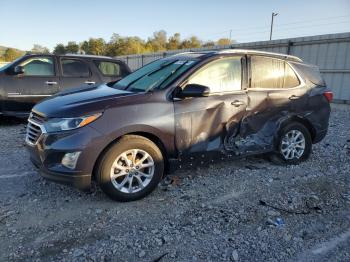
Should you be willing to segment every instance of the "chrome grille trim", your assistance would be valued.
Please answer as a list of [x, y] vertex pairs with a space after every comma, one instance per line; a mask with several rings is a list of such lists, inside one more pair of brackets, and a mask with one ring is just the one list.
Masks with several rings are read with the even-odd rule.
[[28, 121], [26, 132], [26, 136], [25, 141], [28, 145], [33, 146], [35, 146], [40, 140], [42, 136], [46, 131], [43, 125], [45, 119], [39, 115], [31, 111]]

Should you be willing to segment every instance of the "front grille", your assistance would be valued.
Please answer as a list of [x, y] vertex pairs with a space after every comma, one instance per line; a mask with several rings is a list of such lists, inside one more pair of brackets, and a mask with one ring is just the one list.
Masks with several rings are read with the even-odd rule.
[[31, 145], [35, 145], [37, 143], [43, 132], [43, 128], [42, 124], [44, 123], [45, 118], [33, 112], [31, 112], [28, 121], [26, 133], [26, 142]]
[[36, 122], [34, 123], [43, 124], [45, 120], [45, 118], [44, 117], [34, 112], [31, 112], [29, 119], [30, 120]]

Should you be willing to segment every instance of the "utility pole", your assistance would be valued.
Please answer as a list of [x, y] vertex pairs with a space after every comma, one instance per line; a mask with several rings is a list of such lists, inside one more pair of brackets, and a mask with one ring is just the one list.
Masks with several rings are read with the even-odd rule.
[[230, 45], [232, 41], [232, 28], [230, 31], [229, 41], [230, 39]]
[[270, 40], [272, 40], [272, 36], [273, 28], [274, 17], [278, 15], [278, 13], [274, 13], [273, 11], [271, 18], [271, 25], [270, 36]]

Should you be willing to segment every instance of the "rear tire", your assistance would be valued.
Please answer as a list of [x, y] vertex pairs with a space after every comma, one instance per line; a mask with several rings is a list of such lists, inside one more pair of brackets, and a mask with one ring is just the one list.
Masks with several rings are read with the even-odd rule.
[[105, 193], [111, 198], [118, 201], [132, 201], [140, 199], [151, 193], [162, 179], [164, 171], [164, 161], [162, 153], [155, 143], [145, 137], [134, 135], [128, 135], [123, 137], [106, 151], [101, 160], [98, 168], [97, 179], [98, 183], [103, 191]]
[[306, 127], [302, 124], [297, 122], [292, 122], [281, 129], [279, 133], [277, 144], [277, 152], [273, 153], [270, 158], [273, 163], [280, 164], [298, 164], [308, 159], [311, 153], [312, 149], [312, 139], [310, 133]]

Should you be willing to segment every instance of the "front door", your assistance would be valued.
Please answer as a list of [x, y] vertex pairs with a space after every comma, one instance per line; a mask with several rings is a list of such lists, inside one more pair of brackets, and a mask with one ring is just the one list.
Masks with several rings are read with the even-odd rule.
[[239, 124], [245, 113], [247, 102], [247, 96], [243, 88], [242, 74], [245, 63], [244, 58], [237, 56], [236, 57], [222, 58], [209, 63], [194, 73], [186, 82], [183, 86], [190, 84], [198, 84], [208, 86], [211, 90], [209, 97], [205, 97], [181, 99], [175, 99], [174, 103], [175, 117], [175, 144], [180, 154], [187, 153], [192, 153], [204, 151], [227, 150], [231, 150], [230, 141], [237, 133], [239, 128]]
[[4, 111], [8, 112], [12, 112], [17, 114], [30, 112], [32, 108], [37, 102], [58, 92], [59, 88], [59, 80], [56, 71], [55, 58], [52, 56], [32, 56], [17, 64], [23, 67], [25, 73], [9, 76], [6, 83], [9, 88], [7, 101], [3, 104]]

